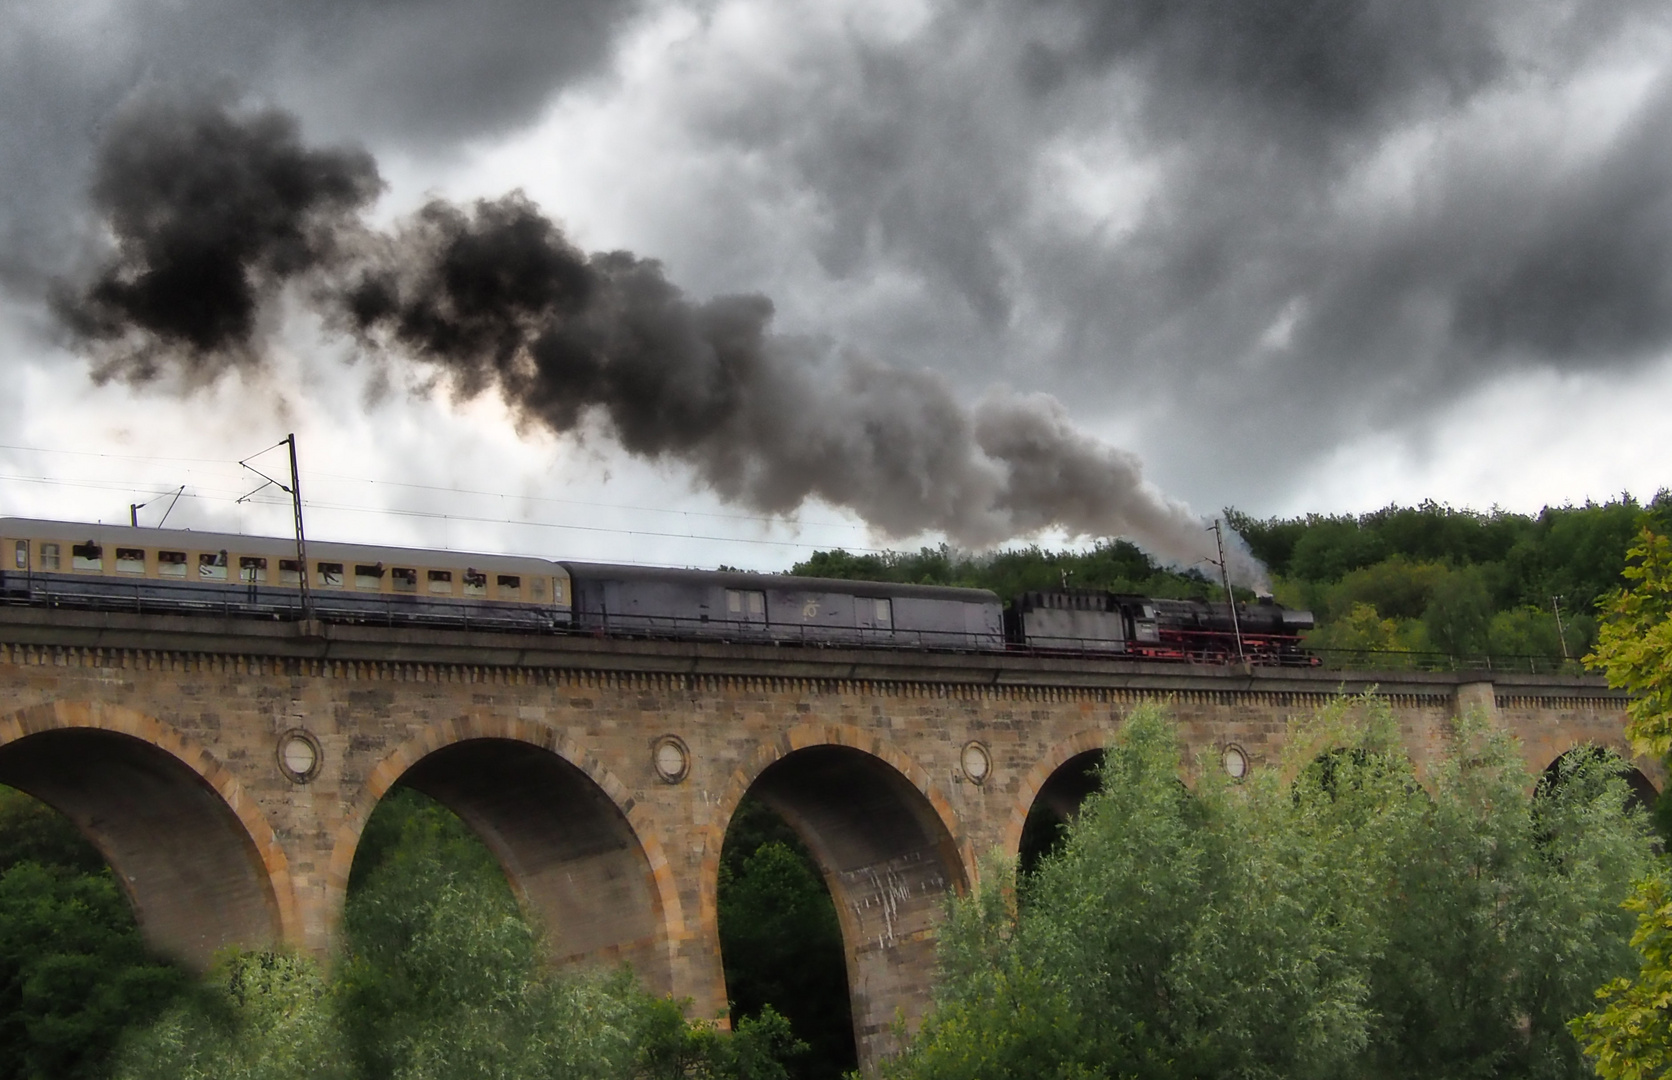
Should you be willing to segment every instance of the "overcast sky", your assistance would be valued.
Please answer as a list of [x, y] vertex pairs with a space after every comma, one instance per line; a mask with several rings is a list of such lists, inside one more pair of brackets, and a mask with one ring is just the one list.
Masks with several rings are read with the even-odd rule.
[[[732, 295], [769, 297], [775, 364], [810, 356], [948, 391], [962, 409], [1001, 399], [1046, 409], [1124, 468], [1136, 462], [1154, 505], [1273, 514], [1356, 511], [1423, 499], [1525, 510], [1630, 491], [1646, 499], [1672, 478], [1672, 7], [1633, 0], [1125, 0], [720, 0], [710, 3], [598, 0], [5, 0], [0, 23], [0, 513], [119, 522], [132, 504], [184, 484], [169, 524], [284, 531], [287, 515], [234, 463], [296, 430], [313, 536], [641, 561], [781, 568], [817, 547], [914, 546], [940, 536], [885, 536], [839, 505], [767, 514], [768, 497], [717, 497], [712, 456], [627, 454], [606, 415], [560, 432], [490, 392], [467, 398], [431, 371], [369, 356], [295, 287], [259, 310], [259, 365], [235, 365], [213, 381], [93, 379], [97, 351], [58, 322], [52, 302], [113, 257], [111, 202], [93, 193], [122, 117], [155, 98], [211, 100], [240, 115], [291, 115], [307, 148], [369, 154], [383, 187], [358, 220], [396, 235], [426, 201], [496, 199], [519, 188], [584, 252], [625, 250], [654, 261], [695, 306]], [[870, 428], [837, 379], [774, 422], [825, 447], [833, 424]]]

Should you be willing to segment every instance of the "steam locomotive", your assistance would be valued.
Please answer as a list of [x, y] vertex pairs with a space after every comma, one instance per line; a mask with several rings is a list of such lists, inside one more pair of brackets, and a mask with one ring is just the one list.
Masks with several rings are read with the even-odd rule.
[[1091, 590], [1038, 591], [1019, 596], [1007, 607], [987, 590], [734, 572], [644, 567], [338, 543], [309, 543], [305, 568], [293, 542], [285, 539], [0, 517], [0, 601], [138, 612], [189, 613], [294, 620], [303, 617], [303, 572], [314, 617], [322, 621], [785, 644], [985, 651], [1022, 650], [1061, 655], [1272, 664], [1310, 664], [1300, 636], [1314, 624], [1310, 613], [1282, 608], [1267, 598], [1252, 604], [1154, 598]]

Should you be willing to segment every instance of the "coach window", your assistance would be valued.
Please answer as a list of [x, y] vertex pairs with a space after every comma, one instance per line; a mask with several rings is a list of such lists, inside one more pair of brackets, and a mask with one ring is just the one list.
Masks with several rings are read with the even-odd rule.
[[198, 557], [198, 576], [200, 580], [219, 581], [226, 581], [228, 573], [228, 556], [226, 550], [215, 553], [201, 553]]
[[452, 572], [445, 570], [431, 570], [427, 573], [429, 592], [437, 594], [452, 595]]
[[520, 576], [502, 574], [497, 576], [498, 598], [502, 600], [516, 600], [520, 598]]
[[102, 546], [92, 542], [86, 543], [72, 545], [72, 569], [76, 571], [91, 572], [102, 572]]
[[726, 590], [728, 613], [734, 621], [765, 622], [764, 592], [749, 590]]
[[467, 570], [463, 576], [463, 591], [465, 596], [474, 597], [484, 597], [486, 593], [487, 575], [472, 568]]
[[322, 587], [339, 588], [343, 586], [344, 567], [342, 563], [324, 562], [317, 562], [316, 566], [318, 577], [318, 584]]
[[[545, 578], [537, 577], [530, 580], [530, 600], [537, 602], [543, 602], [545, 598]], [[561, 590], [559, 586], [558, 596], [557, 598], [561, 603]]]
[[27, 569], [29, 566], [29, 554], [28, 541], [20, 540], [15, 542], [15, 567], [18, 569]]
[[116, 551], [116, 569], [118, 573], [127, 574], [144, 574], [146, 570], [144, 549], [118, 547]]
[[44, 542], [39, 545], [40, 562], [42, 570], [60, 570], [60, 544], [51, 542]]
[[392, 591], [406, 593], [416, 593], [418, 578], [416, 569], [397, 567], [390, 571]]
[[379, 563], [372, 565], [357, 564], [355, 568], [355, 589], [366, 591], [381, 591], [381, 584], [384, 571], [383, 564]]
[[892, 603], [890, 598], [879, 598], [873, 600], [874, 608], [874, 627], [880, 629], [888, 629], [892, 627]]
[[158, 551], [158, 576], [181, 578], [186, 577], [187, 557], [185, 552], [175, 551]]
[[279, 570], [280, 578], [278, 583], [282, 586], [300, 586], [301, 582], [300, 564], [298, 560], [290, 559], [280, 559]]
[[267, 578], [268, 562], [265, 557], [244, 556], [239, 558], [240, 580], [245, 583], [254, 584], [266, 583]]

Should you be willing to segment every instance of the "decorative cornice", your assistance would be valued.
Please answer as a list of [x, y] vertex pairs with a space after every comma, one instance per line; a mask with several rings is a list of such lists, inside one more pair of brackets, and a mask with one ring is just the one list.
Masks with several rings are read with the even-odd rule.
[[[1191, 706], [1252, 705], [1275, 708], [1309, 708], [1339, 695], [1343, 685], [1318, 679], [1315, 687], [1271, 689], [1247, 685], [1246, 678], [1217, 676], [1182, 667], [1170, 687], [1164, 673], [1149, 673], [1142, 685], [1074, 685], [1056, 685], [1044, 680], [1023, 683], [959, 677], [956, 671], [932, 671], [925, 677], [896, 677], [619, 670], [613, 668], [262, 655], [233, 651], [206, 651], [0, 642], [0, 665], [182, 673], [261, 678], [307, 678], [351, 681], [546, 687], [668, 693], [768, 694], [802, 696], [868, 696], [1129, 706], [1156, 700]], [[1501, 693], [1494, 696], [1499, 708], [1616, 710], [1622, 707], [1626, 696], [1588, 685], [1538, 688], [1536, 693]], [[1417, 690], [1389, 687], [1381, 695], [1397, 709], [1450, 708], [1455, 690], [1442, 684]], [[1232, 681], [1243, 685], [1203, 687], [1209, 679]], [[805, 659], [795, 656], [788, 666], [801, 666]]]

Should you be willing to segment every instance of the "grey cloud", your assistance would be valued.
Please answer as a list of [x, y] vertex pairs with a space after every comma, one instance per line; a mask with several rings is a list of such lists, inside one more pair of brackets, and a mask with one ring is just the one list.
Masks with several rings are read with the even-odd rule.
[[63, 2], [59, 0], [13, 0], [0, 11], [0, 184], [8, 193], [0, 209], [0, 281], [17, 290], [40, 289], [44, 270], [61, 272], [85, 243], [86, 224], [81, 213], [94, 145], [114, 109], [137, 92], [217, 92], [230, 99], [249, 94], [287, 102], [315, 133], [423, 154], [450, 153], [460, 139], [488, 137], [531, 121], [558, 88], [608, 68], [617, 27], [637, 9], [637, 0], [477, 0], [468, 4], [442, 0], [300, 0], [272, 3], [255, 0], [187, 0], [166, 4]]
[[[1672, 346], [1667, 284], [1672, 258], [1664, 92], [1590, 159], [1558, 130], [1502, 148], [1446, 146], [1448, 126], [1490, 113], [1514, 130], [1560, 95], [1618, 64], [1641, 64], [1669, 28], [1664, 5], [1606, 0], [1218, 3], [1206, 0], [1021, 4], [995, 1], [943, 5], [917, 34], [903, 41], [832, 35], [776, 83], [687, 106], [711, 139], [770, 159], [816, 198], [825, 273], [839, 281], [893, 268], [917, 279], [944, 327], [938, 347], [881, 318], [836, 328], [883, 355], [908, 355], [978, 381], [998, 371], [1073, 398], [1079, 411], [1143, 417], [1150, 456], [1215, 462], [1227, 488], [1274, 493], [1285, 473], [1347, 433], [1397, 425], [1498, 374], [1537, 365], [1576, 373], [1664, 356]], [[1040, 166], [1061, 148], [1107, 143], [1158, 173], [1130, 223], [1113, 229], [1049, 212], [1069, 195], [1048, 189]], [[1405, 191], [1370, 198], [1358, 186], [1375, 160], [1432, 155]], [[966, 352], [945, 344], [984, 341]]]

